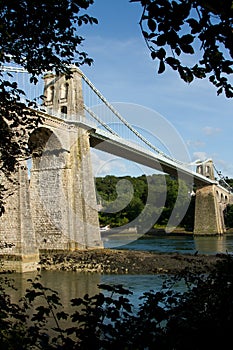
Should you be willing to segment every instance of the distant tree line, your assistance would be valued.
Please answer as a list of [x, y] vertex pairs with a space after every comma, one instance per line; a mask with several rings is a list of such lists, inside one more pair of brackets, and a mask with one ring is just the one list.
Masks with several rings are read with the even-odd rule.
[[[233, 204], [228, 204], [225, 210], [224, 211], [224, 217], [225, 225], [227, 229], [229, 228], [233, 228]], [[225, 180], [229, 186], [233, 189], [233, 179], [229, 178], [226, 178]]]
[[138, 177], [125, 176], [123, 177], [118, 177], [111, 175], [96, 178], [97, 199], [100, 209], [99, 214], [100, 226], [110, 225], [112, 227], [119, 227], [131, 222], [140, 216], [137, 222], [141, 226], [147, 221], [157, 217], [156, 222], [151, 222], [149, 227], [155, 227], [166, 226], [171, 215], [177, 198], [178, 190], [181, 197], [179, 204], [180, 206], [187, 205], [188, 209], [184, 217], [178, 218], [180, 222], [180, 226], [191, 232], [194, 226], [194, 219], [195, 197], [191, 197], [191, 192], [189, 187], [184, 181], [175, 179], [168, 175], [155, 174], [148, 176], [143, 175]]
[[[99, 215], [100, 225], [103, 226], [119, 227], [131, 222], [137, 218], [141, 214], [137, 223], [141, 225], [152, 218], [159, 217], [155, 222], [151, 222], [151, 227], [165, 227], [172, 213], [177, 198], [178, 188], [182, 197], [180, 205], [185, 205], [189, 203], [185, 216], [180, 218], [180, 227], [192, 232], [194, 228], [195, 202], [195, 196], [190, 197], [190, 188], [184, 181], [176, 179], [168, 175], [155, 174], [148, 176], [143, 175], [138, 177], [125, 176], [121, 177], [110, 175], [96, 178], [97, 201], [100, 207]], [[228, 204], [224, 212], [225, 222], [226, 228], [233, 228], [233, 204]], [[228, 184], [233, 188], [233, 179], [227, 179]], [[147, 210], [143, 211], [146, 206]]]

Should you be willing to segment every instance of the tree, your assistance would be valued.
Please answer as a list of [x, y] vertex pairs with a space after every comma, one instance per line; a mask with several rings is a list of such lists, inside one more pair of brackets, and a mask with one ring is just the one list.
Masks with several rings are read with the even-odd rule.
[[233, 228], [233, 206], [232, 204], [228, 204], [225, 210], [224, 211], [224, 219], [226, 228]]
[[[162, 225], [167, 225], [177, 199], [178, 190], [180, 187], [180, 196], [182, 192], [179, 204], [181, 207], [185, 203], [189, 204], [190, 198], [189, 189], [185, 182], [174, 179], [167, 175], [165, 175], [154, 174], [149, 176], [129, 177], [131, 176], [119, 177], [111, 175], [104, 177], [96, 178], [96, 182], [97, 198], [99, 202], [103, 207], [99, 214], [99, 218], [101, 226], [109, 225], [112, 227], [121, 226], [125, 224], [130, 223], [138, 219], [139, 230], [143, 227], [148, 227], [152, 228], [155, 224]], [[192, 231], [194, 223], [194, 198], [191, 205], [190, 205], [184, 218], [179, 217], [182, 226]]]
[[[150, 51], [152, 59], [159, 61], [158, 74], [164, 73], [167, 65], [179, 73], [180, 78], [189, 83], [196, 78], [201, 79], [208, 77], [210, 82], [216, 86], [218, 95], [224, 92], [227, 98], [233, 97], [233, 87], [229, 81], [229, 77], [233, 72], [232, 66], [233, 62], [233, 0], [227, 0], [221, 1], [205, 0], [130, 0], [130, 2], [137, 2], [141, 3], [143, 10], [140, 22], [140, 26], [147, 45]], [[187, 55], [195, 55], [195, 58], [186, 60]]]
[[4, 211], [4, 199], [7, 189], [3, 179], [9, 180], [13, 171], [17, 168], [19, 159], [25, 159], [29, 154], [27, 138], [31, 131], [41, 121], [35, 112], [30, 111], [28, 107], [36, 107], [36, 104], [28, 101], [22, 102], [23, 91], [19, 90], [16, 82], [10, 82], [4, 74], [4, 65], [9, 63], [19, 65], [27, 70], [31, 77], [31, 81], [37, 83], [37, 77], [44, 72], [53, 70], [57, 73], [61, 72], [70, 75], [68, 65], [75, 64], [78, 66], [82, 64], [91, 64], [92, 60], [88, 57], [87, 53], [80, 50], [83, 39], [78, 33], [77, 28], [84, 24], [90, 24], [97, 23], [97, 20], [84, 12], [94, 1], [92, 0], [43, 0], [39, 1], [33, 0], [19, 0], [15, 1], [1, 0], [0, 5], [0, 127], [1, 131], [0, 146], [0, 175], [1, 179], [0, 196], [0, 216]]

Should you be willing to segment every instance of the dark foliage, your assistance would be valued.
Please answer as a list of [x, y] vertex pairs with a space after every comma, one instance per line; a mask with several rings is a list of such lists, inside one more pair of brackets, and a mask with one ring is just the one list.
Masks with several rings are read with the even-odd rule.
[[57, 292], [45, 287], [41, 284], [39, 275], [31, 284], [31, 288], [27, 290], [25, 295], [20, 302], [13, 303], [5, 288], [9, 289], [9, 281], [2, 278], [0, 285], [0, 301], [1, 305], [0, 320], [0, 339], [1, 349], [93, 349], [142, 349], [175, 349], [179, 350], [188, 348], [195, 350], [210, 348], [214, 349], [225, 348], [232, 342], [231, 334], [233, 319], [233, 257], [224, 255], [213, 272], [207, 274], [191, 273], [185, 270], [176, 276], [165, 279], [159, 291], [147, 291], [140, 297], [139, 306], [132, 305], [130, 299], [132, 292], [126, 289], [121, 285], [100, 285], [101, 292], [93, 296], [86, 295], [82, 298], [71, 299], [72, 310], [70, 314], [65, 311]]
[[97, 20], [85, 13], [80, 13], [83, 9], [85, 10], [95, 1], [91, 0], [65, 0], [61, 1], [51, 0], [45, 0], [41, 1], [29, 0], [12, 1], [2, 0], [0, 4], [0, 20], [1, 30], [0, 43], [1, 51], [0, 62], [3, 63], [9, 62], [10, 60], [23, 67], [34, 76], [36, 76], [46, 71], [53, 70], [58, 72], [63, 71], [67, 71], [67, 66], [75, 62], [79, 65], [85, 63], [90, 64], [92, 60], [88, 57], [86, 53], [80, 50], [80, 45], [83, 41], [82, 37], [78, 35], [77, 28], [83, 24], [91, 23], [97, 23]]
[[233, 206], [232, 204], [228, 204], [224, 211], [224, 220], [226, 228], [232, 228], [233, 226]]
[[[217, 1], [209, 0], [176, 0], [172, 1], [168, 0], [131, 0], [131, 2], [139, 2], [143, 8], [143, 11], [140, 22], [141, 30], [151, 54], [152, 59], [159, 61], [158, 74], [164, 73], [167, 65], [179, 73], [180, 78], [189, 83], [196, 78], [201, 79], [208, 77], [210, 82], [217, 88], [217, 94], [225, 93], [226, 97], [230, 98], [233, 97], [233, 88], [230, 82], [229, 76], [233, 73], [232, 64], [233, 66], [233, 4], [232, 0]], [[186, 60], [186, 55], [195, 55], [193, 60]]]

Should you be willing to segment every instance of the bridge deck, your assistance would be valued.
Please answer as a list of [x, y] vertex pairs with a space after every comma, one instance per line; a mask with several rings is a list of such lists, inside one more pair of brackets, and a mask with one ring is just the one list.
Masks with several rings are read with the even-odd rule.
[[183, 179], [189, 182], [198, 186], [202, 186], [214, 184], [218, 184], [218, 182], [210, 179], [204, 176], [193, 171], [191, 167], [185, 166], [181, 162], [175, 161], [170, 158], [158, 153], [150, 151], [150, 150], [142, 147], [135, 143], [127, 141], [122, 138], [117, 136], [84, 122], [69, 121], [69, 122], [78, 126], [85, 129], [89, 130], [90, 136], [90, 145], [94, 148], [132, 161], [146, 166], [156, 170], [161, 171], [174, 176], [178, 176]]

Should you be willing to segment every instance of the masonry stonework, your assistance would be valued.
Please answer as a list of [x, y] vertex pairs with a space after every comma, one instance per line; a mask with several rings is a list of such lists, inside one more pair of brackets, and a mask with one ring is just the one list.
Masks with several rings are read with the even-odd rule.
[[30, 135], [29, 144], [32, 155], [32, 162], [30, 172], [30, 179], [26, 162], [22, 163], [15, 175], [18, 183], [17, 187], [9, 198], [6, 205], [6, 213], [1, 217], [0, 226], [0, 241], [14, 244], [11, 248], [5, 248], [1, 250], [4, 267], [21, 272], [29, 270], [35, 270], [39, 259], [39, 252], [47, 250], [69, 250], [99, 248], [103, 248], [100, 235], [94, 179], [92, 171], [88, 130], [81, 129], [75, 122], [84, 119], [84, 114], [80, 72], [74, 68], [72, 78], [67, 79], [63, 76], [56, 76], [49, 73], [45, 78], [45, 107], [49, 113], [41, 113], [44, 122]]
[[210, 235], [223, 234], [226, 230], [224, 222], [224, 210], [228, 204], [231, 200], [232, 195], [225, 189], [215, 185], [210, 185], [197, 189], [196, 194], [195, 208], [195, 212], [194, 235]]
[[12, 188], [12, 195], [9, 196], [5, 206], [5, 214], [1, 217], [0, 226], [0, 240], [3, 244], [7, 243], [9, 245], [1, 249], [0, 254], [2, 264], [1, 268], [5, 270], [14, 270], [18, 272], [31, 271], [35, 270], [37, 268], [37, 264], [39, 260], [39, 251], [36, 243], [36, 239], [32, 221], [28, 173], [26, 162], [22, 162], [13, 177], [14, 183], [10, 182], [8, 184], [8, 188]]

